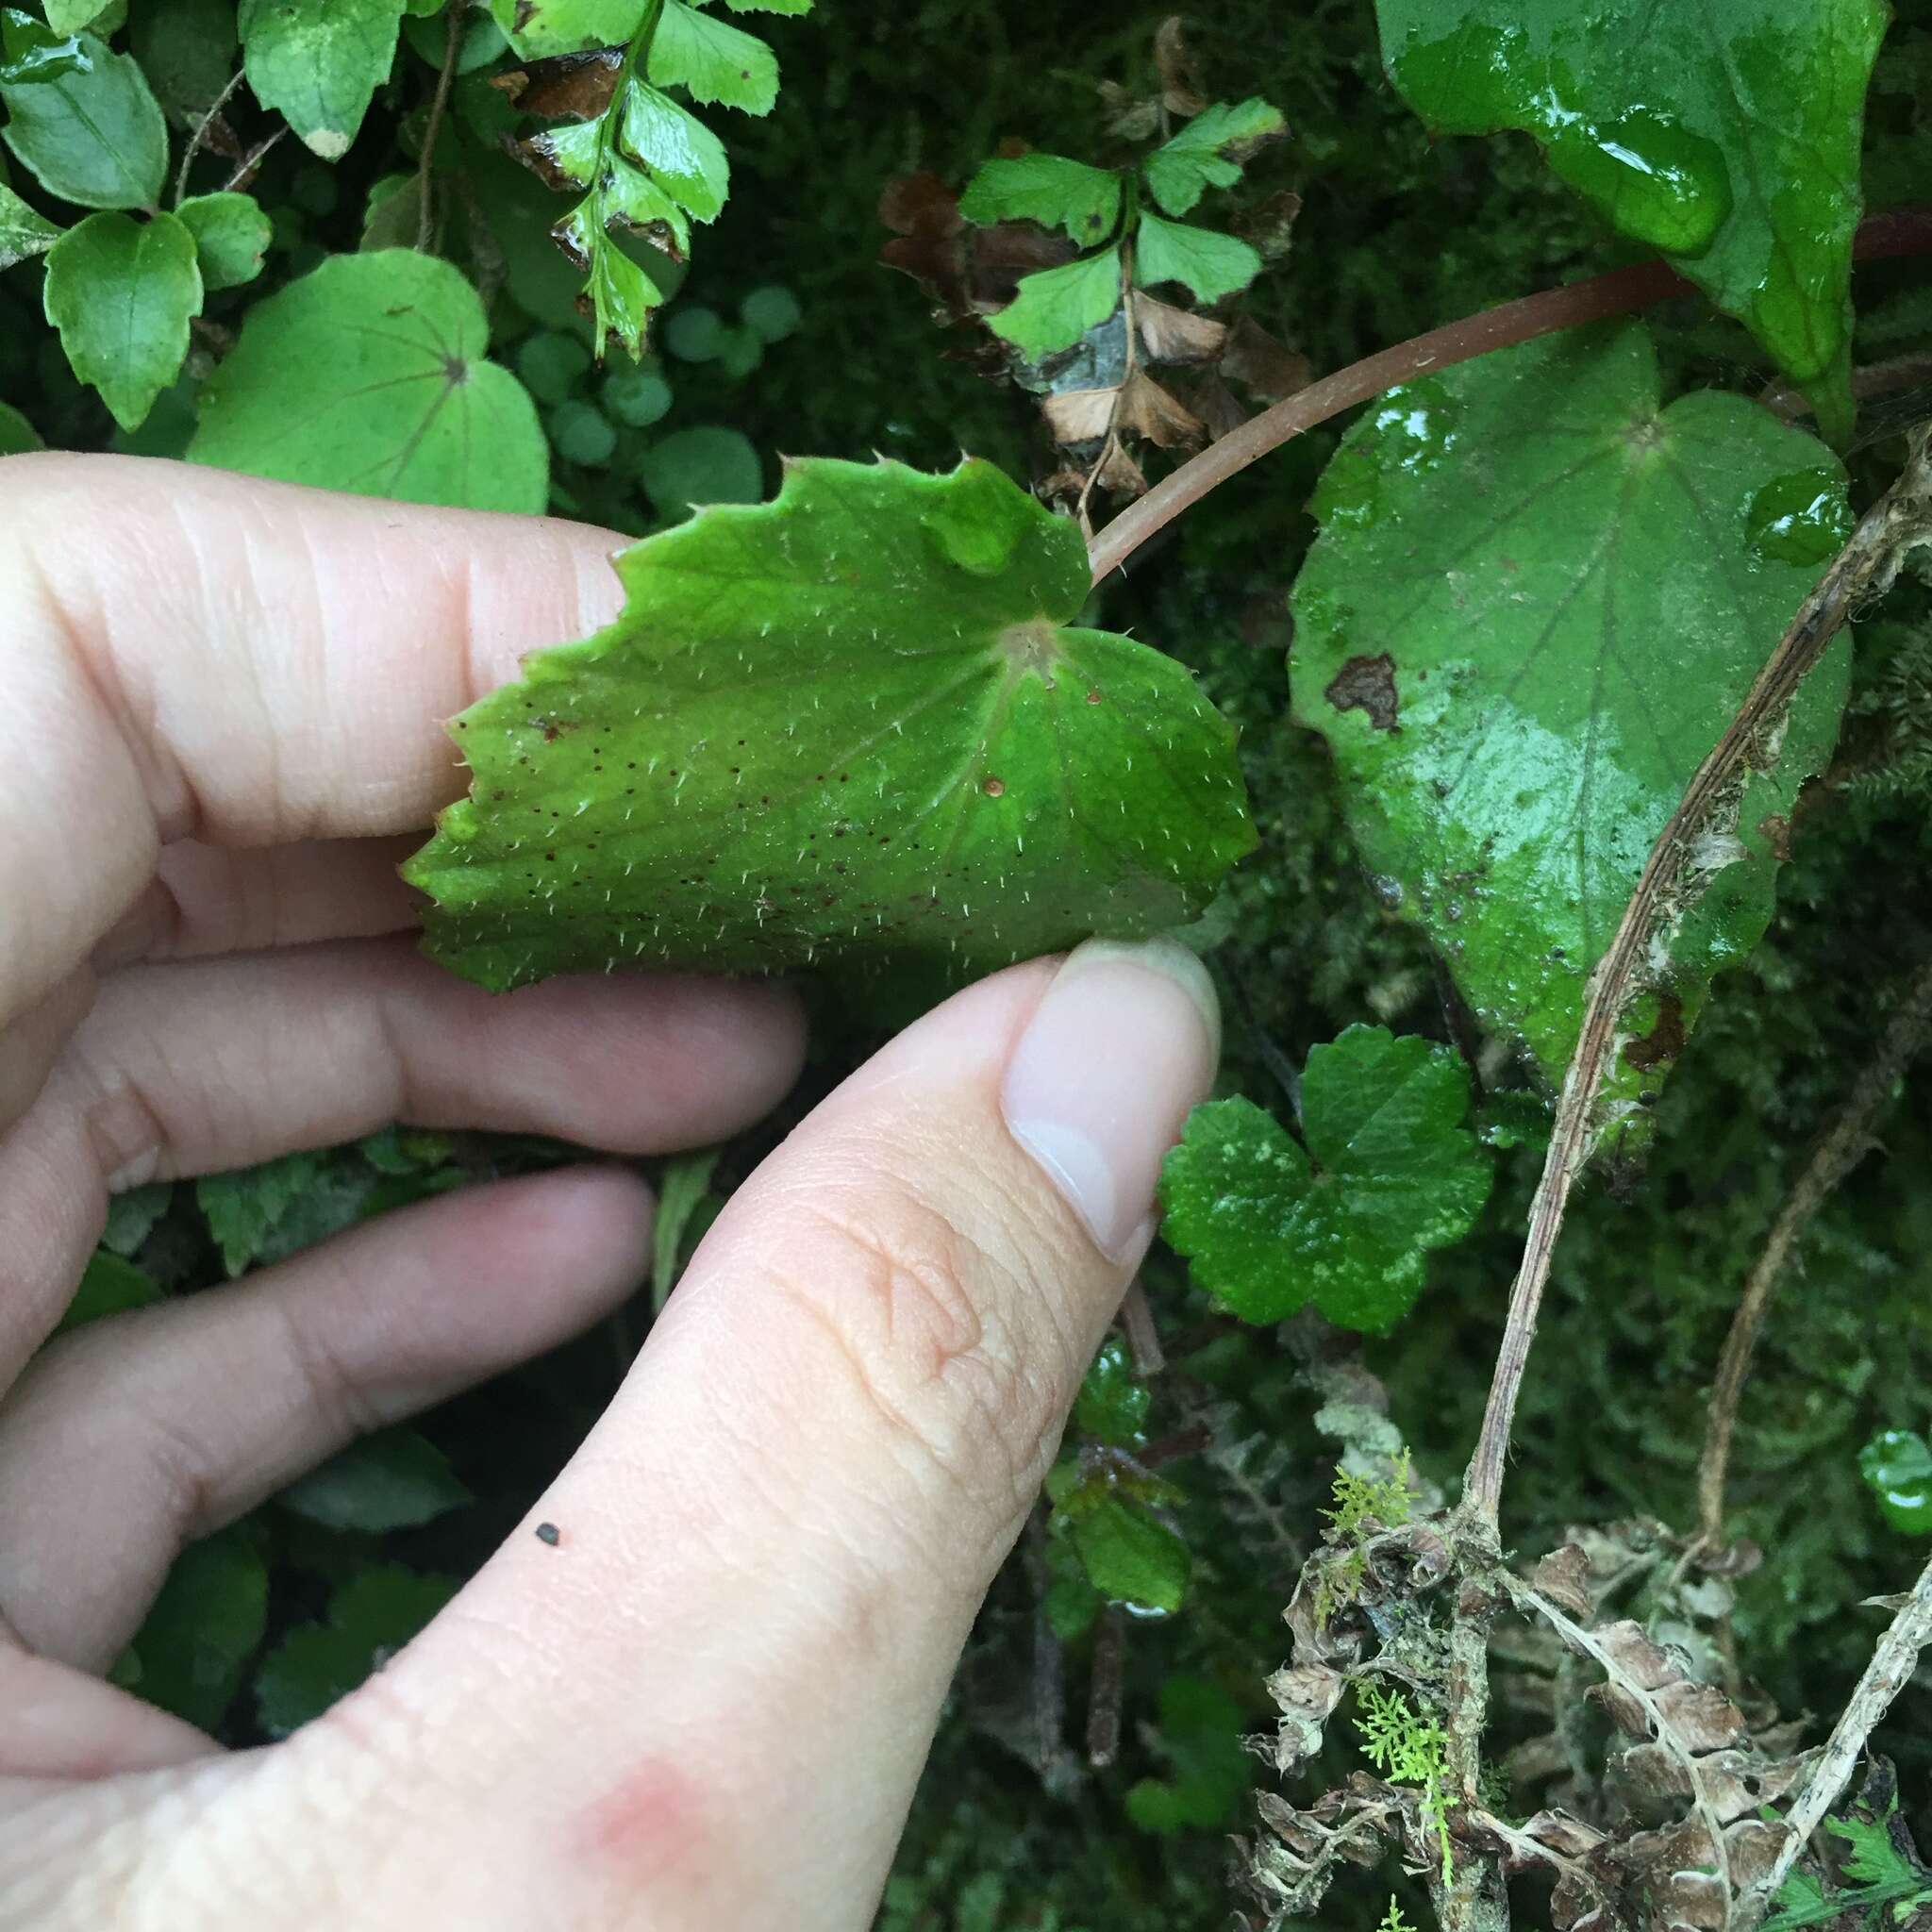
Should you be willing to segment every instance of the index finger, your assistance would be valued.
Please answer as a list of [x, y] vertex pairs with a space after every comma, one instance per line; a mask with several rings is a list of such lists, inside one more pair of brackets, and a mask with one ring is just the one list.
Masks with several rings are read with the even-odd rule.
[[595, 629], [622, 601], [608, 558], [625, 538], [560, 521], [397, 505], [142, 458], [42, 454], [0, 462], [0, 609], [8, 613], [3, 658], [14, 702], [0, 711], [0, 805], [9, 836], [0, 843], [0, 905], [33, 912], [0, 924], [0, 1017], [24, 1009], [92, 947], [151, 876], [160, 844], [183, 837], [240, 846], [399, 832], [422, 826], [461, 788], [458, 760], [442, 721], [511, 675], [527, 650]]

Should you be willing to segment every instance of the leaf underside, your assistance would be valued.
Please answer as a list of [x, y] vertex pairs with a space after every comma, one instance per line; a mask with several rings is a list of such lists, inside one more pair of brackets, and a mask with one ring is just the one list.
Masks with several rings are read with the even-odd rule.
[[[1482, 1018], [1525, 1041], [1544, 1076], [1557, 1083], [1577, 1041], [1588, 974], [1609, 942], [1652, 845], [1848, 526], [1841, 468], [1823, 445], [1738, 396], [1696, 392], [1660, 409], [1656, 358], [1645, 331], [1631, 324], [1507, 350], [1390, 393], [1354, 427], [1324, 475], [1314, 505], [1324, 528], [1294, 591], [1293, 711], [1333, 746], [1351, 829], [1385, 900], [1423, 924]], [[1638, 1007], [1605, 1093], [1626, 1106], [1657, 1084], [1678, 1051], [1714, 973], [1742, 958], [1763, 934], [1798, 789], [1828, 754], [1846, 690], [1849, 647], [1841, 638], [1810, 676], [1725, 818], [1687, 858], [1687, 875], [1702, 887]]]
[[1062, 626], [1085, 602], [1089, 578], [1081, 535], [983, 461], [934, 477], [895, 463], [792, 462], [773, 504], [713, 508], [620, 558], [628, 606], [608, 630], [527, 659], [524, 682], [490, 695], [454, 723], [475, 779], [405, 874], [433, 896], [427, 941], [434, 955], [482, 984], [501, 989], [569, 970], [674, 966], [767, 971], [858, 954], [981, 971], [1101, 933], [1141, 935], [1192, 916], [1252, 841], [1230, 728], [1173, 660], [1127, 638]]

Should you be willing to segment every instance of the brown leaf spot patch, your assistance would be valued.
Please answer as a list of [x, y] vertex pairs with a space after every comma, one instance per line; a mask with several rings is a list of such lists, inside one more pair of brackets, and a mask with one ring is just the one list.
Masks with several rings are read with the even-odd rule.
[[1649, 1033], [1628, 1042], [1624, 1051], [1624, 1061], [1635, 1070], [1643, 1071], [1674, 1061], [1682, 1052], [1687, 1040], [1681, 998], [1674, 994], [1666, 994], [1660, 999], [1657, 1020]]
[[1366, 712], [1373, 729], [1397, 732], [1399, 705], [1394, 679], [1394, 661], [1387, 652], [1371, 657], [1360, 655], [1349, 658], [1324, 690], [1324, 697], [1340, 712], [1358, 708]]

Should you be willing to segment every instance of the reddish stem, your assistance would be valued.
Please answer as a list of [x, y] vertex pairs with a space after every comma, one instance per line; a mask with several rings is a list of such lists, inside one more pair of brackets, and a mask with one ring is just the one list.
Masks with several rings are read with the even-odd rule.
[[[1253, 462], [1344, 410], [1427, 372], [1574, 326], [1640, 309], [1694, 288], [1659, 260], [1626, 267], [1501, 305], [1394, 345], [1306, 387], [1208, 446], [1160, 481], [1100, 531], [1089, 547], [1092, 578], [1097, 584], [1189, 507]], [[1908, 208], [1869, 218], [1858, 229], [1854, 259], [1864, 260], [1932, 252], [1932, 208]]]

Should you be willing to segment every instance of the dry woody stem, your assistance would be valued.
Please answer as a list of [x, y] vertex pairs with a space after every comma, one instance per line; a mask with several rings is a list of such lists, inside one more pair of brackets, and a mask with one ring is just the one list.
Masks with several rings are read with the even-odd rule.
[[1919, 1656], [1932, 1641], [1932, 1562], [1928, 1562], [1877, 1646], [1851, 1699], [1824, 1746], [1809, 1780], [1788, 1815], [1789, 1833], [1779, 1856], [1759, 1890], [1764, 1897], [1774, 1897], [1803, 1849], [1844, 1788], [1867, 1740], [1915, 1670]]
[[1873, 1128], [1893, 1095], [1899, 1077], [1932, 1032], [1932, 959], [1913, 975], [1876, 1049], [1832, 1124], [1816, 1143], [1804, 1171], [1775, 1220], [1760, 1254], [1748, 1277], [1724, 1344], [1713, 1391], [1698, 1478], [1698, 1540], [1708, 1549], [1723, 1542], [1726, 1481], [1740, 1402], [1767, 1307], [1814, 1215], [1874, 1144]]

